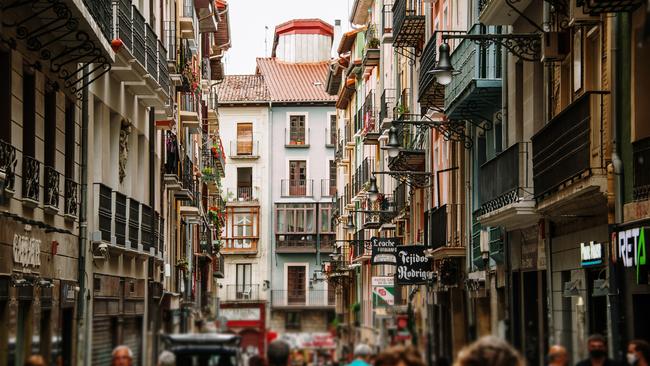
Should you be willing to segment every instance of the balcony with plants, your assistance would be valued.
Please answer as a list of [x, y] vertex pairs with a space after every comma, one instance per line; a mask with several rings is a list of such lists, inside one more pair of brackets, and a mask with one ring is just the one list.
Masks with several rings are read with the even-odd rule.
[[197, 96], [194, 92], [182, 92], [179, 96], [179, 114], [180, 120], [182, 127], [186, 127], [193, 131], [197, 131], [200, 127], [199, 110], [199, 102]]
[[367, 95], [361, 110], [362, 112], [362, 125], [363, 123], [361, 134], [364, 145], [379, 145], [379, 138], [381, 134], [381, 130], [378, 115], [379, 115], [378, 111], [375, 107], [375, 95], [374, 91], [370, 91]]
[[376, 25], [370, 24], [367, 29], [365, 35], [365, 42], [362, 55], [362, 63], [364, 70], [364, 75], [369, 76], [374, 68], [380, 64], [380, 47], [381, 43], [378, 37]]
[[391, 171], [403, 171], [424, 172], [426, 164], [426, 138], [428, 130], [426, 126], [414, 125], [399, 123], [394, 123], [389, 135], [389, 142], [397, 145], [393, 147], [398, 147], [398, 152], [396, 157], [389, 157], [389, 167]]

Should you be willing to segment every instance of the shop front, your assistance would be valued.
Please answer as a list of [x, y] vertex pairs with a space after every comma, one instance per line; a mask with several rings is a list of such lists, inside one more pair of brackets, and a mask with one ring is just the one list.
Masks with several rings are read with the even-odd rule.
[[241, 337], [241, 349], [248, 355], [253, 355], [257, 354], [264, 355], [266, 350], [266, 305], [263, 303], [232, 303], [230, 304], [222, 304], [220, 309], [221, 317], [226, 319], [226, 327], [228, 331], [237, 334]]
[[72, 365], [75, 348], [74, 344], [76, 324], [75, 315], [77, 292], [77, 236], [64, 230], [57, 232], [35, 225], [30, 225], [8, 218], [0, 218], [0, 264], [0, 344], [0, 349], [7, 351], [0, 353], [0, 364], [6, 365], [23, 364], [25, 359], [33, 353], [42, 354], [49, 363], [61, 365]]

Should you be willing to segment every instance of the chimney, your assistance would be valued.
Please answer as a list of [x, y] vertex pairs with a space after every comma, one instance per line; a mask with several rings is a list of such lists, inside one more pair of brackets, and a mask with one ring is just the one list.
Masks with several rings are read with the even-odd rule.
[[334, 25], [334, 31], [332, 45], [331, 50], [331, 54], [332, 58], [337, 58], [338, 54], [337, 50], [342, 36], [341, 21], [340, 19], [336, 19]]

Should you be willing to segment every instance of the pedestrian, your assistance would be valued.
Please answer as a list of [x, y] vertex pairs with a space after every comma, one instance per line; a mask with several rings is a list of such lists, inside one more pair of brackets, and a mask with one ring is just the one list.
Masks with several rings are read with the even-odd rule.
[[412, 346], [407, 347], [403, 346], [394, 346], [385, 350], [378, 355], [373, 366], [425, 366], [424, 362], [419, 352]]
[[354, 349], [353, 355], [355, 359], [348, 366], [369, 366], [370, 359], [373, 355], [372, 348], [366, 344], [360, 342]]
[[269, 344], [267, 351], [267, 360], [269, 366], [288, 366], [289, 362], [290, 349], [289, 345], [285, 342], [281, 340], [275, 340]]
[[598, 334], [594, 334], [588, 337], [587, 346], [589, 354], [589, 358], [583, 360], [578, 362], [576, 366], [615, 366], [618, 364], [608, 357], [607, 346], [607, 342], [604, 336]]
[[261, 356], [257, 354], [249, 358], [248, 362], [248, 366], [267, 366], [266, 364], [266, 360]]
[[45, 361], [43, 357], [39, 355], [32, 355], [26, 360], [25, 365], [26, 366], [46, 366]]
[[133, 354], [131, 350], [128, 346], [124, 345], [119, 345], [113, 349], [112, 356], [112, 366], [132, 366]]
[[548, 366], [568, 366], [568, 356], [567, 351], [565, 347], [561, 345], [554, 345], [550, 347], [548, 354]]
[[647, 341], [643, 340], [633, 340], [628, 343], [627, 361], [628, 365], [633, 366], [649, 366], [650, 358], [650, 345]]
[[157, 365], [160, 366], [175, 366], [176, 364], [176, 358], [175, 354], [169, 351], [165, 350], [160, 353], [160, 354], [158, 358], [158, 362]]
[[461, 349], [453, 366], [524, 366], [525, 364], [521, 355], [509, 343], [502, 339], [492, 336], [484, 336], [471, 344]]

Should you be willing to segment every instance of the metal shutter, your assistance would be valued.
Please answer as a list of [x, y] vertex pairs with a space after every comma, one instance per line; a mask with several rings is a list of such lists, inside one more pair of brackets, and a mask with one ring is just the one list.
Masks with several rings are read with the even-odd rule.
[[93, 319], [92, 354], [92, 365], [99, 366], [111, 366], [111, 361], [113, 345], [113, 336], [111, 332], [111, 319], [108, 317], [102, 317]]
[[131, 349], [133, 353], [133, 361], [132, 365], [137, 366], [141, 364], [142, 342], [142, 317], [134, 317], [132, 318], [125, 318], [123, 324], [123, 344], [127, 345]]

